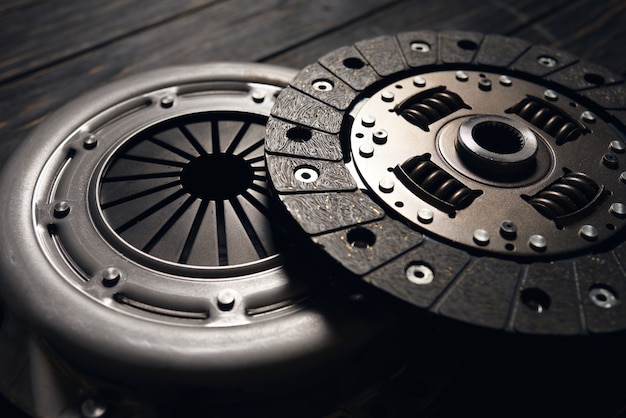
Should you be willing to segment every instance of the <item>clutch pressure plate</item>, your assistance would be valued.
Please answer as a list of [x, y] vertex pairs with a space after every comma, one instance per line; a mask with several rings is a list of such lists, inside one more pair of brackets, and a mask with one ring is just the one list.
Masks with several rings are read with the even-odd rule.
[[[264, 150], [265, 125], [275, 98], [296, 71], [267, 65], [226, 63], [163, 69], [118, 81], [81, 97], [54, 114], [25, 141], [4, 168], [0, 183], [2, 206], [0, 272], [0, 295], [8, 313], [55, 352], [55, 357], [91, 375], [119, 384], [229, 388], [265, 392], [306, 385], [314, 371], [324, 374], [335, 360], [371, 340], [390, 323], [384, 312], [367, 319], [360, 314], [348, 292], [329, 292], [329, 273], [302, 267], [297, 254], [273, 219], [266, 181]], [[9, 333], [4, 331], [2, 344], [11, 345]]]
[[624, 228], [626, 224], [626, 88], [622, 77], [602, 67], [582, 61], [570, 54], [508, 37], [465, 32], [435, 32], [424, 31], [374, 38], [332, 51], [301, 71], [277, 99], [269, 121], [266, 146], [269, 177], [280, 201], [310, 239], [346, 269], [371, 284], [431, 313], [486, 327], [533, 334], [580, 334], [613, 332], [626, 328], [626, 289]]

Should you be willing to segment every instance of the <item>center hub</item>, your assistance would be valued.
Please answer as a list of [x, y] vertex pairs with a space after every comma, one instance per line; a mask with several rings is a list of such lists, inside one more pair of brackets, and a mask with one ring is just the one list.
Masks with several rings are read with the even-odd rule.
[[195, 157], [183, 168], [180, 179], [182, 187], [193, 196], [205, 200], [226, 200], [234, 198], [250, 187], [254, 179], [254, 171], [248, 162], [239, 156], [230, 154], [209, 154]]
[[535, 159], [537, 154], [538, 144], [535, 134], [525, 125], [510, 118], [496, 115], [483, 115], [472, 117], [461, 124], [455, 144], [456, 149], [463, 162], [473, 171], [488, 178], [506, 180], [523, 178], [532, 174], [536, 163]]

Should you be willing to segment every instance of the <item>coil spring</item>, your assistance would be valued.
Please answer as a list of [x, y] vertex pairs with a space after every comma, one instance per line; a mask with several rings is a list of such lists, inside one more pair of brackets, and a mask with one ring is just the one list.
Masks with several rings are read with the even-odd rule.
[[472, 202], [480, 193], [470, 189], [458, 180], [453, 177], [430, 160], [421, 158], [417, 159], [413, 158], [405, 163], [402, 168], [407, 174], [410, 179], [422, 190], [430, 195], [430, 196], [451, 206], [456, 210], [462, 209], [470, 205]]
[[511, 109], [507, 110], [508, 113], [514, 113], [555, 138], [557, 145], [561, 145], [566, 142], [576, 140], [583, 132], [582, 128], [569, 116], [541, 100], [530, 97], [523, 100]]
[[429, 125], [453, 113], [462, 108], [470, 108], [463, 101], [459, 95], [449, 91], [442, 87], [438, 87], [419, 94], [409, 99], [398, 107], [397, 112], [409, 122], [417, 126], [425, 131], [429, 131]]
[[566, 217], [579, 211], [592, 203], [598, 196], [601, 188], [588, 176], [583, 173], [578, 172], [567, 174], [547, 188], [530, 198], [529, 202], [536, 210], [549, 219], [553, 220]]

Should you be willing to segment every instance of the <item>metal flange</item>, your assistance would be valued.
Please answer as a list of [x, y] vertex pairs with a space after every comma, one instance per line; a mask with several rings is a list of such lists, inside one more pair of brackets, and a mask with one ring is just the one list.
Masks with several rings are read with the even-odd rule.
[[[421, 31], [373, 38], [331, 52], [303, 70], [279, 96], [269, 121], [266, 146], [269, 178], [280, 201], [310, 239], [344, 267], [367, 282], [432, 313], [486, 327], [533, 334], [575, 335], [618, 331], [626, 328], [626, 308], [620, 299], [626, 292], [624, 231], [626, 210], [624, 113], [626, 92], [623, 78], [605, 68], [579, 60], [571, 54], [508, 37], [467, 32], [440, 32]], [[296, 175], [304, 169], [311, 171], [306, 180]]]

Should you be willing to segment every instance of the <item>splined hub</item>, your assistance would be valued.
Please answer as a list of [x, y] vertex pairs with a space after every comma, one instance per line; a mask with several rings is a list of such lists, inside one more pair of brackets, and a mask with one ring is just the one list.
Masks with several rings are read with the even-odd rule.
[[[279, 96], [268, 123], [267, 158], [271, 182], [284, 206], [310, 238], [347, 269], [380, 288], [431, 312], [478, 325], [528, 333], [577, 334], [622, 330], [626, 325], [619, 299], [626, 289], [622, 266], [626, 194], [624, 167], [624, 126], [619, 109], [625, 108], [623, 78], [604, 68], [581, 61], [569, 54], [506, 37], [465, 32], [432, 32], [424, 31], [374, 38], [329, 53], [303, 70]], [[292, 176], [302, 167], [313, 167], [317, 180], [305, 183]], [[612, 294], [610, 309], [599, 301], [597, 286]], [[295, 142], [286, 133], [295, 130], [308, 131], [306, 140]], [[327, 89], [314, 88], [323, 80]]]

